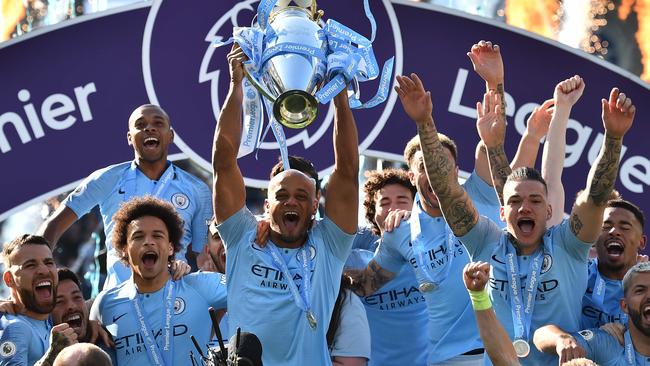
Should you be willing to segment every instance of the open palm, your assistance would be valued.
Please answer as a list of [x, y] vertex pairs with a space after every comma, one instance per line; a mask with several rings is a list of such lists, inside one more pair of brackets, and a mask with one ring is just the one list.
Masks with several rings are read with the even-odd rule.
[[500, 105], [498, 95], [492, 90], [487, 93], [485, 93], [483, 103], [477, 101], [477, 129], [481, 139], [487, 147], [492, 147], [503, 143], [505, 136], [505, 123], [499, 116]]
[[414, 73], [412, 73], [410, 78], [406, 76], [397, 76], [396, 78], [398, 83], [395, 87], [395, 91], [397, 92], [403, 107], [408, 116], [417, 123], [428, 121], [431, 117], [432, 111], [432, 103], [430, 93], [431, 92], [425, 91], [422, 83], [418, 76]]

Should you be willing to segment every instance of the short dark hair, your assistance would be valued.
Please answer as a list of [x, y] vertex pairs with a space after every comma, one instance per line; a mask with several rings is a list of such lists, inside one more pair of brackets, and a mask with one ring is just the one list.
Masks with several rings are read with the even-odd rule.
[[633, 214], [640, 224], [643, 231], [645, 221], [645, 217], [643, 211], [636, 205], [629, 201], [620, 198], [618, 199], [613, 199], [608, 201], [606, 207], [613, 208], [621, 208], [629, 211]]
[[[408, 142], [405, 148], [404, 153], [404, 158], [408, 166], [410, 167], [414, 156], [416, 152], [421, 150], [421, 147], [419, 135], [416, 135]], [[454, 159], [454, 165], [457, 161], [457, 146], [455, 142], [445, 134], [438, 133], [438, 138], [441, 144], [450, 151]]]
[[364, 185], [363, 189], [365, 194], [363, 203], [365, 210], [365, 218], [372, 226], [372, 231], [376, 236], [381, 234], [380, 228], [374, 219], [376, 213], [375, 202], [377, 192], [381, 190], [384, 187], [391, 184], [397, 184], [407, 188], [411, 193], [413, 199], [416, 193], [416, 189], [410, 182], [407, 172], [401, 169], [391, 169], [367, 171], [365, 174], [367, 180]]
[[[170, 242], [172, 243], [175, 253], [181, 249], [181, 245], [180, 241], [183, 236], [183, 221], [175, 209], [170, 203], [148, 195], [141, 197], [137, 197], [123, 203], [112, 218], [114, 224], [114, 228], [112, 234], [112, 241], [113, 245], [118, 252], [121, 261], [128, 264], [128, 255], [125, 250], [127, 243], [127, 237], [128, 227], [132, 221], [145, 216], [151, 216], [156, 217], [163, 221], [167, 228]], [[170, 256], [169, 261], [173, 260], [173, 256]]]
[[73, 281], [81, 290], [81, 285], [80, 281], [78, 277], [73, 271], [66, 267], [62, 267], [57, 269], [58, 276], [59, 282], [60, 283], [65, 280], [69, 280]]
[[[316, 193], [318, 194], [321, 188], [318, 173], [315, 168], [313, 164], [308, 160], [302, 157], [290, 155], [288, 157], [290, 169], [294, 169], [300, 171], [314, 179], [316, 188]], [[280, 173], [285, 170], [281, 157], [279, 160], [273, 167], [270, 174], [270, 178], [274, 177]]]
[[44, 245], [51, 249], [50, 244], [48, 240], [41, 236], [29, 234], [23, 234], [14, 239], [10, 242], [4, 245], [2, 252], [5, 268], [5, 269], [9, 269], [12, 264], [13, 256], [15, 252], [25, 245]]
[[512, 182], [535, 181], [540, 182], [544, 187], [545, 193], [548, 194], [548, 188], [546, 182], [539, 171], [534, 168], [530, 167], [520, 167], [513, 170], [507, 178], [505, 183], [512, 181]]

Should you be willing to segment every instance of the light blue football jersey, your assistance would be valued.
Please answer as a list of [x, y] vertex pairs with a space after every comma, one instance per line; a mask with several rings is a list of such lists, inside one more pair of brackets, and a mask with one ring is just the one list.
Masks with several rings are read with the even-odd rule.
[[176, 258], [184, 260], [187, 247], [191, 242], [194, 252], [200, 253], [207, 240], [207, 224], [213, 215], [212, 208], [211, 192], [205, 183], [169, 162], [167, 168], [159, 181], [151, 180], [138, 169], [134, 161], [130, 161], [104, 168], [96, 171], [83, 180], [81, 184], [63, 201], [64, 205], [72, 210], [79, 218], [98, 205], [102, 216], [108, 251], [107, 256], [107, 279], [104, 288], [110, 288], [129, 279], [131, 275], [130, 269], [120, 262], [113, 246], [110, 241], [113, 228], [112, 216], [126, 199], [138, 196], [153, 195], [172, 203], [184, 222], [184, 234], [181, 240], [181, 250], [176, 254]]
[[[554, 324], [570, 332], [580, 330], [582, 297], [575, 294], [584, 294], [587, 286], [587, 258], [591, 244], [580, 241], [572, 232], [566, 219], [560, 224], [547, 230], [544, 236], [544, 250], [541, 268], [530, 328], [529, 341], [531, 348], [529, 357], [519, 359], [522, 365], [547, 365], [558, 363], [557, 356], [540, 353], [532, 344], [532, 336], [536, 329], [547, 324]], [[505, 250], [500, 237], [507, 235], [505, 231], [488, 218], [481, 216], [476, 224], [468, 234], [460, 238], [467, 249], [473, 261], [482, 261], [490, 263], [491, 269], [488, 291], [497, 317], [508, 333], [510, 338], [514, 338], [513, 322], [509, 296], [509, 284], [506, 267]], [[518, 257], [518, 268], [528, 268], [530, 261], [535, 255]], [[527, 278], [524, 271], [520, 271], [520, 281], [523, 293]]]
[[308, 262], [311, 284], [310, 304], [317, 321], [316, 330], [310, 327], [306, 314], [294, 300], [287, 281], [293, 281], [300, 288], [303, 284], [303, 273], [302, 248], [296, 249], [278, 248], [292, 278], [288, 279], [274, 263], [270, 255], [254, 242], [257, 225], [256, 218], [244, 207], [217, 227], [227, 249], [226, 273], [228, 280], [228, 312], [231, 330], [239, 327], [258, 336], [263, 346], [263, 362], [265, 366], [332, 365], [325, 339], [333, 307], [339, 291], [343, 266], [350, 251], [354, 235], [347, 234], [328, 218], [316, 221], [309, 233], [305, 249], [309, 254]]
[[[604, 331], [599, 329], [587, 329], [579, 332], [571, 333], [579, 345], [585, 349], [587, 358], [602, 366], [630, 366], [626, 357], [625, 346], [621, 346], [617, 339]], [[650, 357], [643, 355], [636, 351], [631, 342], [628, 331], [626, 335], [626, 343], [633, 348], [633, 359], [634, 365], [650, 365]]]
[[49, 347], [50, 332], [52, 327], [50, 320], [39, 320], [28, 317], [24, 315], [16, 315], [4, 314], [0, 319], [0, 366], [18, 366], [33, 365], [44, 356]]
[[[135, 295], [139, 298], [144, 316], [159, 348], [163, 348], [166, 307], [165, 287], [153, 293], [143, 294], [136, 292], [131, 279], [115, 287], [101, 292], [93, 304], [90, 315], [90, 319], [97, 320], [107, 328], [115, 341], [115, 356], [120, 366], [130, 365], [139, 366], [151, 364], [146, 344], [132, 300]], [[221, 273], [197, 272], [186, 275], [178, 281], [174, 281], [175, 293], [171, 323], [173, 344], [173, 365], [190, 365], [189, 351], [197, 353], [190, 337], [192, 334], [203, 348], [210, 340], [212, 325], [208, 311], [209, 307], [220, 309], [227, 307], [225, 278]]]
[[[396, 276], [374, 293], [360, 298], [366, 310], [371, 336], [371, 356], [368, 366], [402, 365], [423, 366], [427, 365], [428, 349], [428, 322], [427, 309], [424, 297], [418, 289], [418, 284], [412, 269], [405, 265], [401, 269]], [[372, 251], [361, 249], [353, 249], [346, 263], [346, 267], [361, 269], [365, 268], [375, 255]]]
[[[590, 261], [588, 276], [588, 286], [582, 300], [582, 314], [581, 329], [598, 328], [605, 324], [614, 322], [627, 325], [628, 317], [623, 311], [620, 305], [620, 301], [624, 296], [623, 291], [622, 280], [613, 280], [599, 274], [597, 260]], [[604, 293], [600, 302], [598, 298], [596, 286], [598, 277], [603, 280], [604, 289]]]

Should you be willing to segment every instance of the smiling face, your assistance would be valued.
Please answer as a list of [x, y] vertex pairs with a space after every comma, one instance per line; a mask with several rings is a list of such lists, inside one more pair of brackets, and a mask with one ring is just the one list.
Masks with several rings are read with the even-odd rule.
[[628, 315], [630, 319], [630, 328], [635, 328], [647, 337], [650, 337], [650, 272], [633, 273], [629, 286], [625, 292], [625, 296], [621, 303], [622, 308]]
[[60, 282], [57, 287], [56, 304], [51, 314], [54, 325], [66, 323], [74, 330], [80, 340], [86, 340], [88, 321], [88, 311], [83, 296], [79, 287], [74, 281], [67, 279]]
[[128, 262], [133, 271], [134, 275], [149, 281], [160, 279], [167, 276], [168, 272], [167, 268], [169, 257], [173, 255], [173, 246], [170, 240], [167, 227], [163, 221], [157, 217], [151, 216], [144, 216], [133, 220], [128, 225], [126, 241], [126, 250], [128, 254]]
[[632, 212], [622, 207], [609, 207], [604, 211], [602, 230], [595, 244], [598, 256], [599, 264], [611, 271], [619, 271], [623, 274], [637, 262], [637, 255], [641, 249], [645, 249], [646, 238], [642, 231], [641, 225]]
[[521, 181], [507, 181], [503, 189], [503, 195], [505, 204], [501, 209], [501, 219], [506, 221], [508, 232], [514, 236], [522, 247], [521, 250], [535, 250], [538, 245], [542, 243], [542, 238], [546, 230], [546, 222], [551, 216], [551, 207], [547, 201], [547, 194], [544, 186], [541, 182], [534, 180], [525, 180]]
[[287, 170], [275, 176], [270, 182], [267, 200], [265, 202], [265, 210], [270, 216], [271, 238], [276, 244], [297, 247], [303, 244], [306, 239], [307, 232], [311, 226], [318, 204], [315, 195], [315, 186], [313, 180], [297, 170]]
[[375, 211], [374, 220], [383, 233], [383, 224], [389, 212], [399, 209], [409, 211], [412, 209], [414, 197], [409, 189], [400, 184], [388, 184], [377, 191], [375, 199]]
[[[438, 200], [431, 187], [428, 178], [425, 168], [422, 151], [420, 150], [413, 155], [412, 161], [409, 167], [409, 175], [411, 182], [416, 188], [424, 209], [430, 216], [441, 216], [442, 214], [439, 205]], [[446, 147], [444, 147], [446, 158], [456, 164], [456, 162], [450, 150]], [[455, 179], [457, 180], [458, 170], [457, 165], [454, 170]]]
[[27, 310], [32, 311], [38, 314], [49, 314], [55, 306], [56, 289], [58, 277], [54, 260], [50, 249], [47, 245], [33, 244], [25, 244], [16, 250], [12, 256], [11, 261], [12, 265], [5, 273], [3, 277], [7, 286], [11, 288], [18, 301], [24, 305]]
[[167, 160], [168, 145], [173, 141], [174, 134], [171, 129], [169, 119], [167, 115], [161, 108], [151, 105], [146, 105], [138, 108], [132, 113], [129, 119], [129, 130], [127, 134], [127, 139], [130, 146], [133, 146], [136, 158], [149, 163], [153, 163]]

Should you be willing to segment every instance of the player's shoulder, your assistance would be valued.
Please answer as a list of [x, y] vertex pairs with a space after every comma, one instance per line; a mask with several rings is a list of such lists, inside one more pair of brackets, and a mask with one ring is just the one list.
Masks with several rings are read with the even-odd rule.
[[207, 184], [199, 178], [192, 174], [184, 170], [177, 165], [172, 163], [174, 167], [174, 171], [177, 176], [177, 178], [185, 182], [189, 183], [198, 188], [204, 188], [208, 189]]
[[221, 284], [225, 284], [225, 275], [217, 272], [199, 271], [188, 274], [184, 276], [176, 282], [181, 286], [188, 286], [200, 291], [202, 290], [204, 285], [207, 284], [215, 285]]
[[27, 323], [22, 317], [10, 314], [1, 313], [0, 318], [0, 331], [5, 331], [9, 329], [15, 330], [19, 330], [24, 329], [29, 331], [30, 327]]
[[128, 302], [129, 300], [127, 282], [123, 282], [114, 287], [107, 289], [102, 290], [95, 299], [94, 303], [98, 304], [98, 306], [104, 307], [110, 304], [118, 304], [122, 302]]

